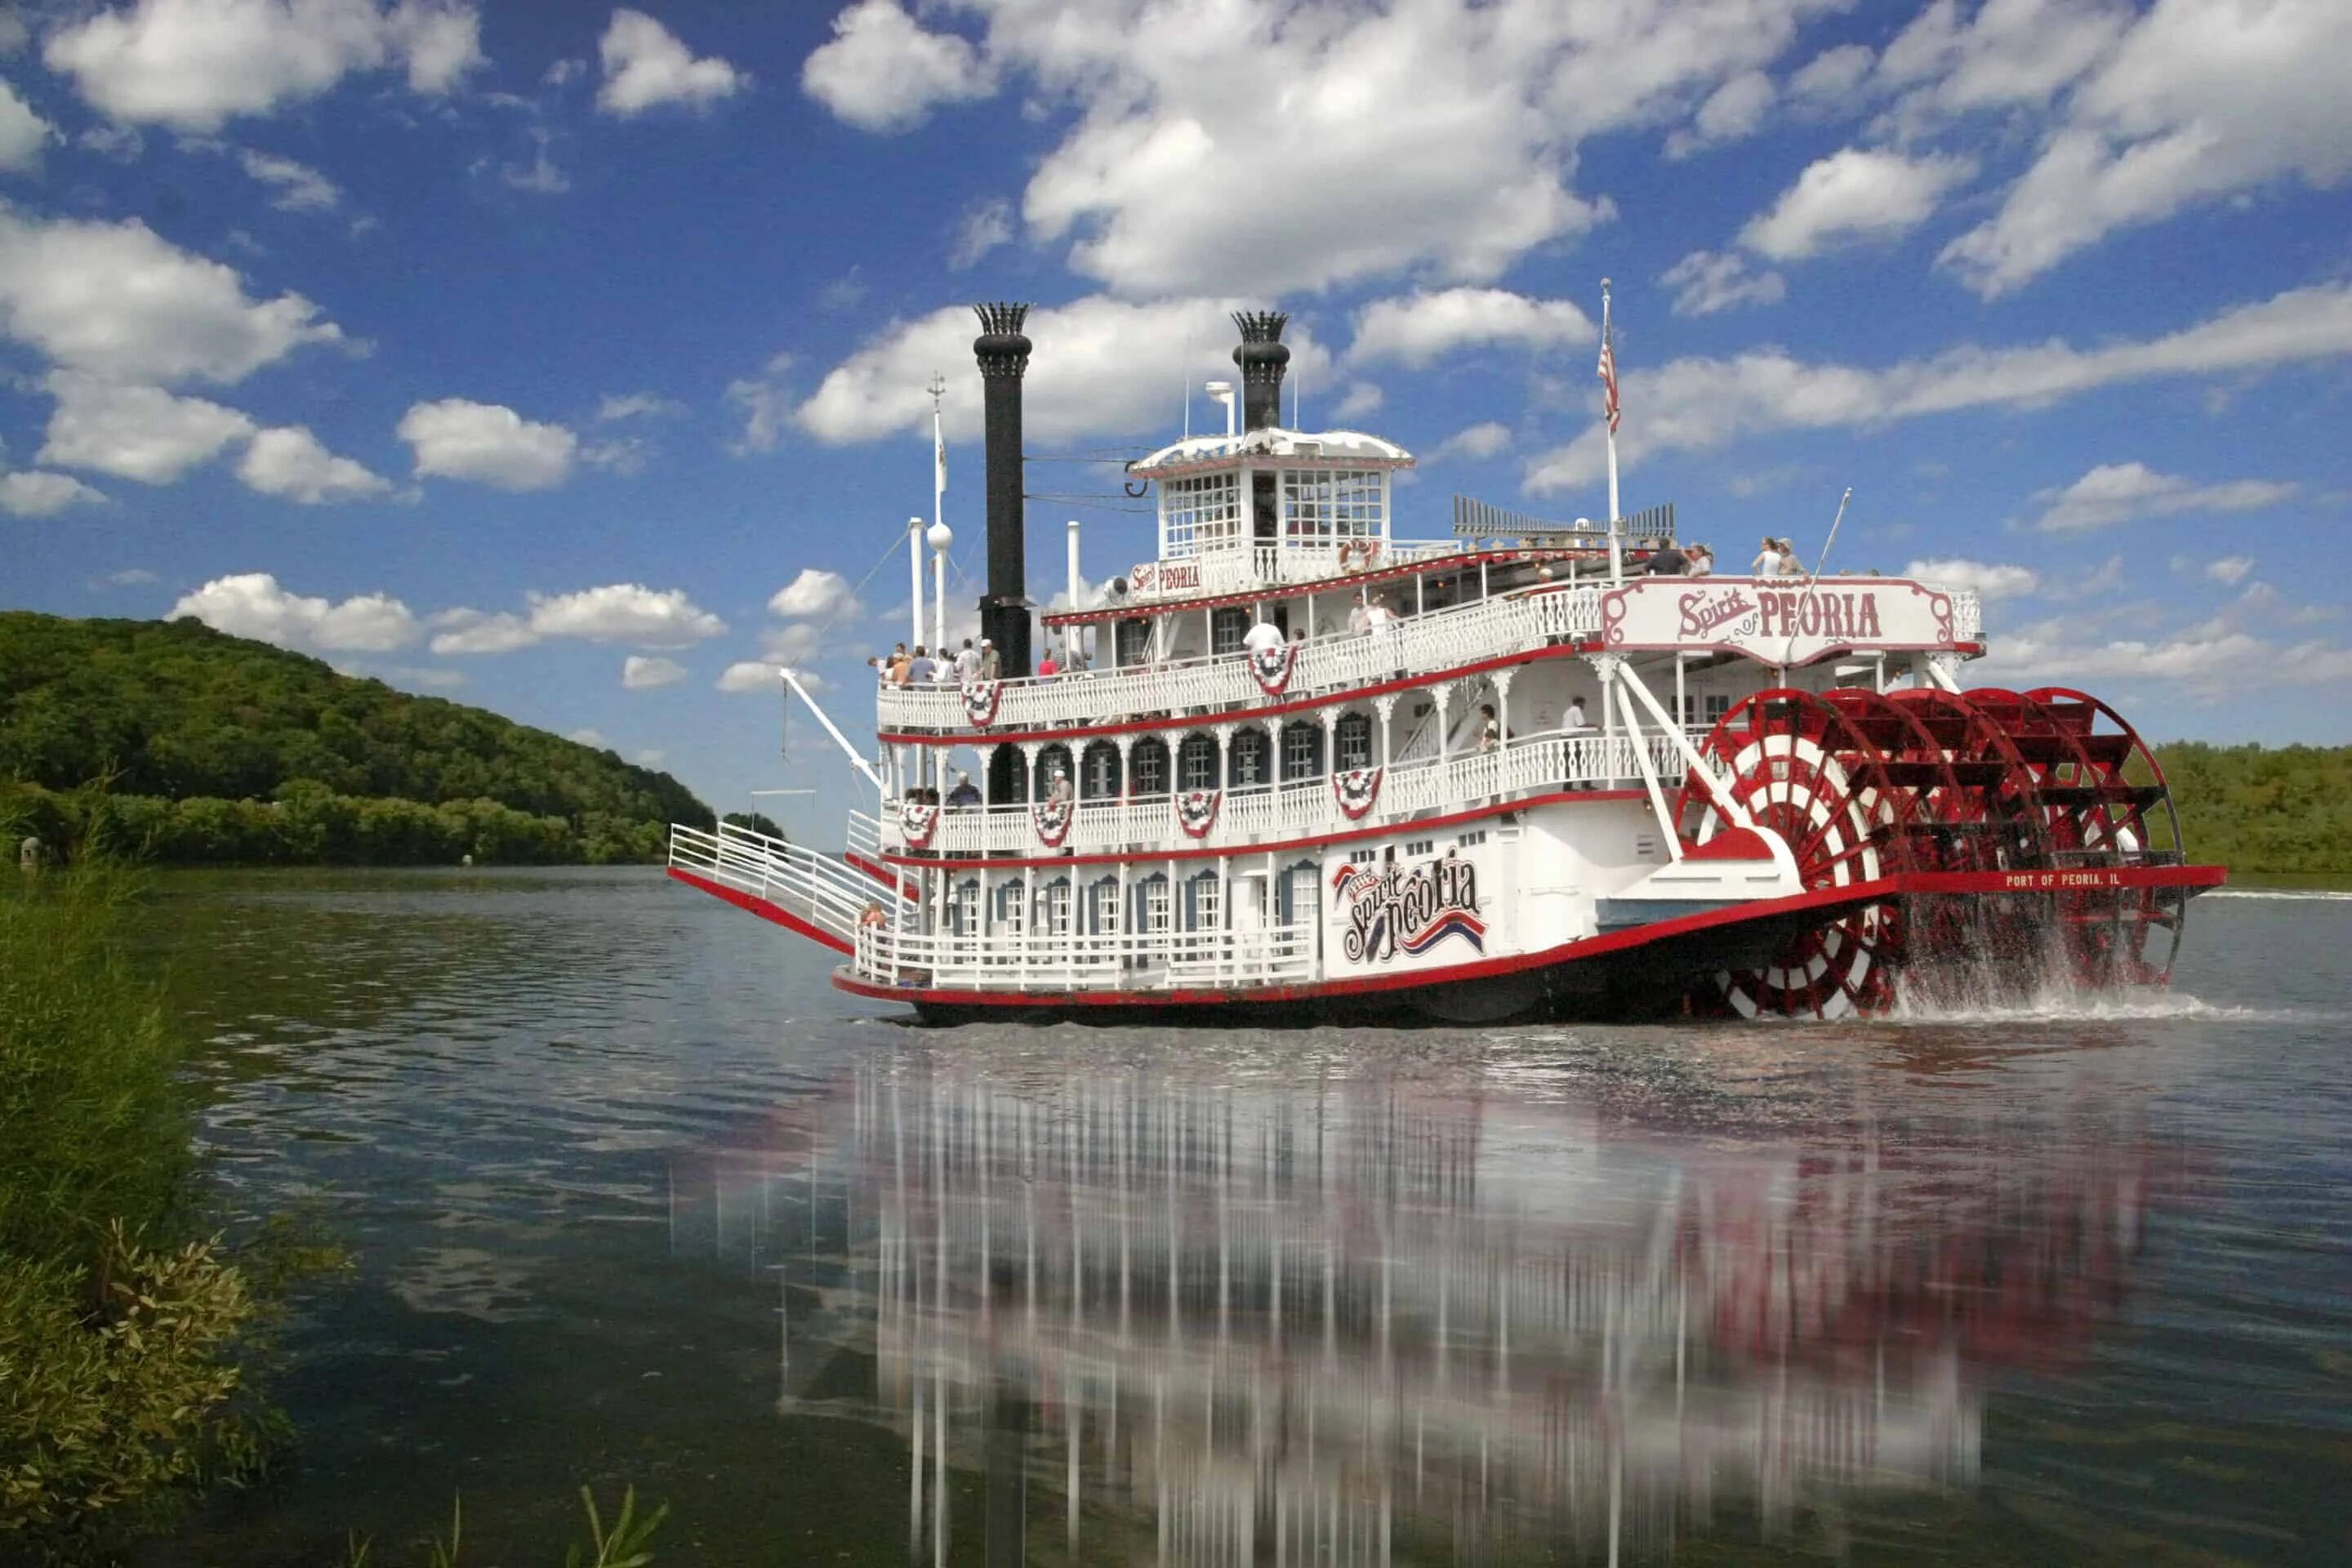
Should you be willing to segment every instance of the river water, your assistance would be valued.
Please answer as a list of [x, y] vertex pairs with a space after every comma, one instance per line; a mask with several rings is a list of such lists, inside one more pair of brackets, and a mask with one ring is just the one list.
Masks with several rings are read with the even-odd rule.
[[356, 1529], [398, 1568], [463, 1494], [467, 1563], [554, 1562], [585, 1483], [669, 1502], [658, 1563], [2338, 1563], [2352, 1560], [2351, 900], [2272, 896], [2200, 900], [2168, 997], [1854, 1026], [1256, 1032], [908, 1026], [824, 985], [825, 954], [647, 870], [566, 872], [185, 874], [163, 880], [152, 925], [180, 1003], [209, 1041], [205, 1131], [235, 1207], [311, 1206], [355, 1253], [356, 1269], [290, 1324], [278, 1392], [302, 1432], [299, 1463], [145, 1558], [156, 1565], [329, 1563]]

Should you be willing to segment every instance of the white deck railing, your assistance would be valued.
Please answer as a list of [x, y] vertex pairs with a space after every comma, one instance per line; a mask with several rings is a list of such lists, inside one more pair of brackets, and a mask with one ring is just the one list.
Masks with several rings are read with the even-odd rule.
[[668, 864], [751, 895], [799, 917], [846, 942], [852, 941], [861, 915], [869, 906], [898, 906], [897, 918], [911, 919], [912, 910], [866, 874], [833, 858], [738, 826], [722, 823], [715, 833], [680, 825], [672, 826]]
[[1132, 602], [1138, 605], [1253, 591], [1269, 585], [1293, 586], [1336, 580], [1374, 571], [1434, 562], [1472, 552], [1465, 541], [1393, 542], [1381, 544], [1368, 566], [1360, 552], [1365, 542], [1350, 539], [1344, 542], [1349, 556], [1343, 562], [1341, 541], [1315, 545], [1248, 543], [1211, 549], [1193, 555], [1140, 563], [1129, 572], [1129, 580], [1152, 584], [1134, 591]]
[[[1243, 652], [1182, 660], [1003, 681], [992, 723], [984, 730], [969, 722], [957, 685], [880, 689], [877, 700], [878, 726], [884, 732], [945, 731], [980, 740], [991, 733], [1108, 721], [1145, 714], [1204, 713], [1262, 705], [1272, 700], [1254, 678]], [[1482, 600], [1399, 620], [1376, 632], [1318, 637], [1301, 645], [1281, 701], [1394, 679], [1402, 671], [1435, 672], [1599, 632], [1598, 589], [1563, 587]]]
[[882, 984], [940, 989], [1151, 990], [1264, 985], [1313, 980], [1318, 972], [1318, 930], [1310, 923], [1297, 922], [1253, 929], [1174, 930], [1097, 934], [1041, 929], [969, 935], [934, 934], [871, 926], [857, 931], [853, 965], [858, 974]]
[[[1196, 839], [1180, 828], [1172, 800], [1166, 796], [1079, 801], [1060, 849], [1089, 855], [1199, 848], [1239, 849], [1340, 830], [1407, 825], [1410, 819], [1572, 785], [1633, 784], [1640, 776], [1633, 743], [1624, 735], [1546, 733], [1513, 741], [1496, 751], [1392, 764], [1384, 773], [1371, 810], [1357, 820], [1340, 811], [1328, 775], [1276, 785], [1227, 789], [1210, 830]], [[946, 808], [938, 818], [927, 850], [939, 856], [1045, 857], [1058, 852], [1039, 836], [1031, 805]], [[1652, 765], [1671, 790], [1685, 768], [1669, 739], [1648, 738]], [[905, 830], [894, 811], [878, 823], [881, 847], [896, 854], [906, 850]]]

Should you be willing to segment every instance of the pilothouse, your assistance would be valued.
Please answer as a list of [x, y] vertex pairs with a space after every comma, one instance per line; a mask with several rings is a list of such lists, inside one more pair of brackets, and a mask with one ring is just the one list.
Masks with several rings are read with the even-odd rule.
[[[976, 306], [986, 433], [987, 590], [978, 607], [993, 668], [922, 683], [887, 676], [877, 693], [877, 756], [852, 758], [877, 793], [835, 855], [735, 827], [673, 829], [671, 874], [836, 951], [841, 990], [909, 1004], [929, 1021], [994, 1016], [1423, 1016], [1467, 1022], [1526, 1016], [1873, 1016], [1925, 993], [2058, 984], [2108, 989], [2165, 983], [2190, 897], [2222, 873], [2187, 863], [2163, 775], [2134, 731], [2106, 704], [2076, 690], [1964, 689], [1961, 672], [1986, 650], [1977, 595], [1963, 586], [1869, 574], [1715, 575], [1679, 543], [1671, 504], [1599, 523], [1547, 521], [1456, 496], [1447, 537], [1409, 541], [1391, 529], [1407, 450], [1372, 433], [1284, 427], [1285, 315], [1238, 313], [1240, 391], [1213, 383], [1226, 427], [1174, 441], [1129, 466], [1129, 489], [1155, 498], [1153, 550], [1079, 604], [1076, 526], [1064, 607], [1038, 616], [1025, 569], [1021, 388], [1032, 352], [1024, 304]], [[1604, 345], [1612, 482], [1616, 383]], [[950, 787], [973, 752], [985, 787]]]

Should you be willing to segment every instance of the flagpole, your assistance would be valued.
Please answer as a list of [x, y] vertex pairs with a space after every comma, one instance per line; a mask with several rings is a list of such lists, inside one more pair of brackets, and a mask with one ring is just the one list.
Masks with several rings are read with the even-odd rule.
[[1605, 277], [1601, 281], [1603, 302], [1603, 320], [1601, 325], [1603, 353], [1611, 361], [1610, 395], [1612, 406], [1603, 412], [1607, 446], [1608, 503], [1612, 583], [1622, 582], [1622, 558], [1621, 536], [1618, 460], [1615, 438], [1615, 398], [1613, 353], [1611, 342], [1611, 280]]
[[[933, 529], [938, 529], [942, 523], [943, 495], [946, 475], [940, 404], [945, 388], [943, 379], [936, 374], [929, 390], [934, 398], [934, 506]], [[945, 643], [944, 580], [944, 552], [940, 552], [934, 558], [934, 598], [935, 646], [943, 650]]]

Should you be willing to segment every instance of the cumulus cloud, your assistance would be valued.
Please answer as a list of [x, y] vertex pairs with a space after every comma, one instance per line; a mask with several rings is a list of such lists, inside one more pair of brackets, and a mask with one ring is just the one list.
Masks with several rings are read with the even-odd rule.
[[0, 79], [0, 173], [32, 174], [39, 168], [44, 150], [58, 137], [56, 128], [31, 110], [6, 81]]
[[[1987, 658], [1976, 667], [1989, 679], [2021, 689], [2043, 683], [2143, 682], [2175, 688], [2199, 700], [2240, 697], [2250, 689], [2285, 686], [2338, 687], [2352, 678], [2352, 649], [2312, 639], [2286, 643], [2275, 635], [2281, 624], [2307, 617], [2283, 608], [2274, 591], [2255, 582], [2217, 614], [2200, 622], [2178, 625], [2150, 605], [2119, 605], [2104, 614], [2083, 610], [2025, 626], [1990, 640]], [[2153, 638], [2139, 631], [2152, 620], [2165, 621], [2169, 628]]]
[[2204, 565], [2202, 574], [2208, 579], [2233, 585], [2244, 579], [2253, 568], [2255, 563], [2252, 557], [2241, 555], [2233, 555], [2214, 559]]
[[255, 434], [236, 470], [238, 479], [252, 489], [309, 505], [368, 499], [389, 493], [391, 484], [353, 459], [332, 455], [306, 426], [266, 428]]
[[1360, 380], [1349, 383], [1332, 414], [1334, 419], [1342, 423], [1377, 412], [1384, 404], [1384, 391], [1376, 383]]
[[131, 382], [171, 384], [192, 379], [231, 384], [306, 344], [341, 342], [341, 329], [319, 318], [317, 306], [296, 293], [260, 302], [249, 298], [236, 269], [173, 247], [136, 219], [117, 222], [30, 219], [0, 202], [0, 331], [64, 365]]
[[621, 117], [633, 117], [658, 106], [674, 103], [701, 110], [744, 89], [750, 79], [724, 58], [713, 56], [696, 58], [682, 42], [654, 18], [635, 9], [615, 9], [598, 47], [604, 79], [595, 100], [600, 110]]
[[[1725, 358], [1687, 358], [1623, 375], [1623, 405], [1629, 412], [1618, 439], [1622, 458], [1631, 462], [1645, 452], [1711, 449], [1740, 437], [1777, 430], [1857, 426], [1972, 408], [2035, 406], [2101, 387], [2175, 376], [2242, 373], [2352, 354], [2352, 285], [2327, 285], [2284, 291], [2266, 300], [2235, 307], [2182, 331], [2148, 340], [2118, 340], [2081, 350], [2058, 338], [2032, 345], [1993, 349], [1969, 344], [1878, 369], [1801, 361], [1774, 347]], [[1531, 459], [1524, 482], [1532, 493], [1548, 493], [1591, 481], [1603, 470], [1604, 444], [1595, 428]]]
[[[2352, 56], [2352, 8], [2336, 0], [2160, 0], [2136, 20], [2109, 6], [2087, 26], [2078, 72], [2095, 64], [2067, 100], [2065, 114], [1994, 216], [1951, 243], [1942, 257], [1975, 291], [1990, 298], [2013, 289], [2119, 228], [2157, 222], [2191, 206], [2297, 177], [2315, 186], [2331, 187], [2352, 172], [2352, 97], [2343, 90], [2343, 61]], [[2074, 61], [2075, 53], [2053, 56], [2051, 38], [2022, 37], [2020, 58]]]
[[1910, 127], [1935, 125], [1967, 113], [2043, 105], [2111, 53], [2116, 38], [2131, 22], [2131, 5], [2125, 0], [1992, 0], [1964, 17], [1956, 0], [1933, 0], [1886, 47], [1879, 58], [1873, 86], [1900, 94], [1896, 122]]
[[842, 120], [868, 131], [886, 133], [908, 130], [924, 121], [934, 106], [986, 96], [993, 87], [978, 48], [958, 35], [924, 30], [893, 0], [859, 0], [834, 18], [834, 37], [811, 54], [803, 70], [803, 89]]
[[836, 573], [815, 568], [803, 568], [789, 584], [776, 593], [768, 603], [769, 613], [782, 618], [828, 620], [860, 614], [860, 608], [845, 577]]
[[968, 269], [992, 250], [1011, 241], [1014, 234], [1011, 203], [1002, 197], [982, 202], [968, 210], [960, 220], [948, 263], [952, 270]]
[[1418, 368], [1461, 348], [1513, 345], [1537, 349], [1597, 341], [1597, 328], [1572, 301], [1536, 300], [1498, 289], [1462, 287], [1376, 300], [1357, 313], [1349, 357], [1354, 364], [1392, 361]]
[[1771, 78], [1760, 70], [1748, 70], [1729, 79], [1703, 101], [1689, 128], [1669, 135], [1664, 149], [1669, 160], [1681, 160], [1703, 149], [1745, 139], [1759, 129], [1779, 95]]
[[226, 445], [252, 435], [254, 423], [243, 413], [204, 399], [176, 395], [155, 386], [123, 384], [77, 371], [51, 372], [44, 384], [57, 400], [37, 459], [43, 463], [93, 470], [150, 485], [168, 484], [194, 467], [213, 459]]
[[2251, 511], [2274, 506], [2294, 496], [2298, 487], [2293, 483], [2250, 479], [2202, 486], [2184, 478], [2158, 473], [2137, 462], [2095, 466], [2070, 485], [2039, 491], [2034, 499], [2050, 503], [2034, 526], [2045, 531], [2086, 531], [2146, 518], [2196, 513]]
[[1436, 450], [1439, 457], [1460, 456], [1478, 459], [1490, 458], [1507, 449], [1511, 444], [1513, 437], [1510, 427], [1499, 422], [1488, 421], [1471, 426], [1445, 439]]
[[191, 615], [222, 632], [307, 651], [388, 652], [410, 646], [419, 634], [418, 623], [404, 603], [382, 594], [359, 595], [338, 602], [290, 593], [269, 573], [254, 573], [219, 577], [180, 599], [168, 613], [172, 618]]
[[164, 124], [193, 132], [213, 132], [232, 117], [258, 115], [319, 97], [352, 73], [404, 66], [411, 89], [426, 95], [446, 92], [480, 61], [477, 9], [447, 0], [403, 0], [387, 9], [373, 0], [137, 0], [126, 8], [109, 8], [48, 35], [43, 59], [53, 72], [70, 77], [89, 105], [120, 121]]
[[761, 661], [740, 661], [729, 664], [715, 682], [716, 689], [723, 692], [737, 693], [781, 690], [781, 666]]
[[652, 689], [669, 686], [684, 679], [688, 672], [683, 665], [670, 658], [656, 656], [629, 655], [625, 658], [623, 669], [623, 685], [628, 689]]
[[[1169, 420], [1169, 389], [1234, 374], [1229, 353], [1238, 338], [1228, 312], [1256, 306], [1253, 300], [1185, 299], [1134, 303], [1098, 295], [1031, 312], [1025, 331], [1038, 346], [1025, 382], [1024, 427], [1033, 437], [1050, 439], [1160, 430]], [[929, 432], [932, 400], [926, 388], [934, 372], [969, 362], [976, 324], [970, 310], [955, 306], [892, 325], [830, 371], [808, 397], [790, 408], [791, 422], [828, 444], [864, 441], [902, 432]], [[981, 388], [977, 376], [950, 376], [943, 409], [950, 439], [974, 437], [981, 430]], [[1293, 349], [1292, 371], [1324, 385], [1331, 356], [1296, 322], [1286, 337]], [[756, 446], [761, 414], [774, 415], [781, 389], [771, 383], [740, 384], [729, 393], [752, 416], [745, 444]]]
[[57, 515], [75, 506], [103, 503], [105, 495], [70, 476], [37, 470], [0, 474], [0, 510], [16, 518], [44, 518]]
[[1848, 44], [1824, 50], [1790, 75], [1786, 85], [1790, 96], [1809, 104], [1829, 104], [1853, 92], [1870, 73], [1875, 59], [1874, 51], [1866, 45]]
[[793, 420], [793, 395], [784, 379], [794, 360], [789, 353], [779, 353], [767, 362], [760, 375], [733, 380], [725, 390], [725, 400], [740, 413], [744, 425], [740, 435], [729, 447], [738, 456], [772, 449]]
[[486, 654], [509, 651], [551, 638], [569, 638], [601, 643], [627, 643], [656, 649], [682, 647], [725, 633], [725, 621], [695, 605], [683, 590], [654, 590], [641, 584], [611, 584], [563, 595], [529, 595], [524, 614], [458, 608], [438, 613], [431, 621], [437, 633], [430, 645], [436, 655]]
[[594, 416], [599, 423], [605, 423], [645, 417], [667, 417], [683, 416], [688, 410], [685, 404], [647, 392], [625, 395], [607, 395], [601, 399]]
[[1775, 260], [1801, 259], [1851, 240], [1897, 237], [1927, 220], [1945, 194], [1973, 176], [1977, 167], [1969, 159], [1946, 155], [1907, 156], [1895, 151], [1848, 148], [1810, 164], [1767, 214], [1760, 215], [1744, 226], [1739, 238], [1749, 248]]
[[1778, 271], [1749, 274], [1745, 258], [1735, 252], [1718, 253], [1695, 249], [1658, 277], [1658, 282], [1678, 291], [1671, 310], [1677, 316], [1703, 316], [1740, 305], [1778, 303], [1786, 297], [1785, 280]]
[[320, 212], [331, 210], [340, 204], [341, 192], [332, 182], [317, 170], [294, 160], [247, 149], [240, 155], [241, 165], [248, 176], [272, 190], [271, 205], [278, 210], [299, 212]]
[[2038, 573], [2022, 565], [1983, 563], [1959, 558], [1914, 560], [1906, 566], [1901, 575], [1932, 583], [1977, 590], [1987, 598], [2013, 598], [2032, 595], [2039, 589], [2041, 580]]
[[562, 426], [527, 420], [507, 406], [453, 398], [413, 404], [402, 419], [395, 433], [415, 450], [415, 473], [480, 483], [518, 492], [551, 488], [568, 479], [578, 445], [574, 433]]

